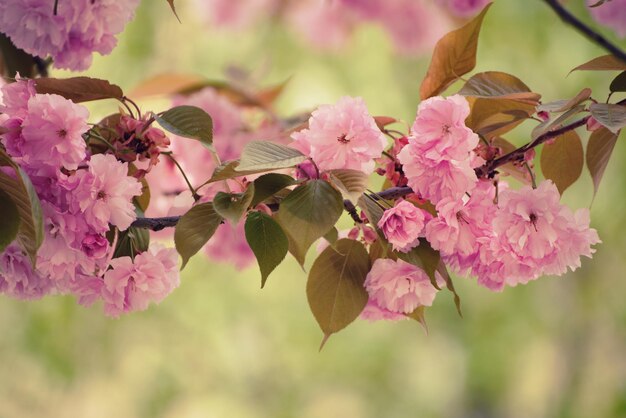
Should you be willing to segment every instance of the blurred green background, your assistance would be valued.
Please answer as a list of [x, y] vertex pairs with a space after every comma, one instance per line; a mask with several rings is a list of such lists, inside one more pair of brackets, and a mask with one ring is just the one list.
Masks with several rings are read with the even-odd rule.
[[[320, 354], [317, 349], [322, 336], [306, 303], [305, 273], [290, 259], [275, 272], [262, 291], [256, 267], [240, 272], [198, 256], [182, 274], [182, 286], [159, 306], [115, 320], [104, 318], [100, 307], [82, 309], [69, 297], [52, 297], [29, 303], [0, 298], [0, 418], [29, 417], [125, 418], [130, 417], [204, 418], [300, 417], [305, 418], [426, 417], [626, 417], [626, 208], [625, 143], [621, 137], [592, 210], [592, 222], [603, 240], [592, 262], [585, 260], [582, 268], [561, 278], [547, 278], [497, 294], [477, 286], [471, 279], [455, 280], [463, 301], [464, 319], [458, 317], [449, 293], [441, 294], [427, 316], [431, 333], [427, 336], [415, 322], [369, 324], [359, 320], [331, 339]], [[188, 1], [178, 1], [183, 24], [178, 24], [162, 1], [145, 0], [112, 56], [97, 59], [89, 75], [109, 79], [130, 91], [142, 78], [164, 72], [198, 73], [216, 79], [224, 78], [224, 68], [233, 64], [257, 72], [267, 85], [294, 77], [276, 106], [286, 116], [347, 94], [364, 96], [373, 114], [398, 116], [411, 122], [418, 102], [418, 89], [430, 57], [412, 59], [396, 57], [383, 31], [367, 26], [359, 29], [348, 48], [338, 53], [314, 53], [291, 32], [268, 23], [247, 32], [215, 32], [201, 25]], [[612, 73], [567, 73], [572, 67], [604, 53], [561, 22], [539, 1], [498, 0], [487, 16], [479, 47], [477, 71], [496, 70], [514, 73], [548, 100], [572, 97], [584, 86], [593, 87], [596, 99], [605, 99]], [[575, 207], [589, 206], [592, 196], [591, 182], [585, 169], [581, 180], [564, 194], [565, 201]], [[532, 125], [528, 123], [508, 138], [521, 145], [527, 137]], [[579, 1], [570, 1], [568, 5], [589, 20]], [[111, 109], [99, 104], [93, 112], [104, 114]]]

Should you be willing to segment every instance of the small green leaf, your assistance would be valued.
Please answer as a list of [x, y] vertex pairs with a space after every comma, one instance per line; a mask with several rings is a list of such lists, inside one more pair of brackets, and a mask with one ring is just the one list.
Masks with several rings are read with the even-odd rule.
[[64, 79], [49, 78], [48, 77], [35, 79], [35, 88], [38, 94], [55, 94], [77, 103], [108, 99], [114, 99], [121, 100], [124, 96], [122, 89], [120, 87], [105, 80], [87, 77], [75, 77]]
[[339, 190], [344, 198], [351, 201], [355, 205], [366, 189], [368, 184], [368, 175], [359, 170], [345, 169], [338, 169], [329, 171], [331, 181]]
[[590, 107], [590, 112], [597, 121], [614, 133], [618, 133], [620, 129], [626, 126], [626, 106], [614, 104], [602, 103], [593, 103]]
[[234, 169], [237, 171], [260, 170], [269, 169], [279, 169], [292, 167], [304, 161], [306, 158], [301, 152], [293, 148], [265, 141], [250, 141], [244, 148], [242, 152], [239, 165]]
[[287, 175], [276, 173], [270, 173], [261, 176], [254, 181], [254, 197], [251, 204], [253, 207], [267, 199], [285, 188], [293, 185], [297, 183], [297, 180]]
[[327, 247], [314, 262], [307, 281], [307, 298], [312, 312], [325, 335], [325, 339], [332, 334], [342, 330], [359, 316], [367, 303], [368, 295], [363, 285], [371, 266], [368, 254], [364, 246], [358, 241], [347, 239], [341, 239], [333, 246]]
[[437, 283], [435, 274], [438, 268], [441, 259], [438, 251], [434, 250], [426, 239], [420, 237], [419, 241], [419, 245], [407, 253], [399, 252], [394, 252], [399, 259], [414, 265], [420, 268], [426, 272], [432, 284], [436, 289], [441, 290]]
[[408, 314], [404, 314], [409, 318], [412, 319], [420, 323], [420, 324], [423, 328], [426, 334], [428, 334], [428, 328], [425, 317], [425, 307], [423, 306], [418, 306], [414, 311]]
[[303, 265], [306, 253], [312, 243], [324, 235], [335, 225], [343, 210], [343, 202], [340, 194], [328, 182], [321, 180], [312, 180], [294, 189], [282, 202], [277, 216], [277, 220], [288, 236], [290, 243], [290, 251], [302, 266]]
[[183, 259], [183, 263], [181, 269], [185, 267], [190, 258], [198, 252], [211, 238], [222, 221], [222, 217], [213, 209], [213, 203], [201, 203], [193, 207], [184, 215], [180, 219], [175, 229], [175, 233], [174, 237], [176, 249]]
[[441, 260], [438, 266], [437, 271], [441, 276], [445, 280], [447, 289], [452, 293], [453, 293], [455, 305], [458, 313], [460, 317], [463, 317], [461, 306], [461, 301], [460, 297], [456, 291], [454, 284], [443, 260]]
[[141, 228], [130, 227], [129, 229], [119, 232], [117, 244], [112, 258], [117, 258], [127, 256], [131, 257], [133, 259], [138, 254], [148, 250], [150, 241], [149, 230]]
[[575, 131], [570, 131], [554, 139], [554, 143], [548, 143], [544, 145], [541, 156], [540, 162], [542, 171], [545, 178], [553, 181], [561, 194], [579, 178], [582, 172], [584, 161], [584, 153], [581, 139]]
[[586, 159], [586, 163], [594, 184], [594, 198], [598, 190], [600, 183], [614, 148], [617, 141], [618, 135], [603, 127], [601, 127], [592, 133], [587, 146]]
[[20, 217], [18, 209], [16, 205], [8, 194], [0, 190], [0, 253], [15, 239], [18, 233], [20, 224]]
[[214, 198], [213, 203], [214, 209], [219, 215], [228, 220], [235, 226], [250, 206], [255, 190], [254, 184], [250, 184], [244, 193], [232, 193], [218, 192]]
[[626, 71], [625, 71], [621, 73], [611, 82], [610, 87], [610, 91], [613, 92], [626, 92]]
[[250, 212], [247, 217], [245, 225], [245, 231], [246, 239], [256, 257], [262, 275], [261, 287], [263, 288], [269, 275], [283, 260], [288, 251], [288, 241], [287, 237], [278, 223], [270, 216], [261, 212]]
[[37, 251], [43, 242], [44, 233], [43, 228], [42, 208], [36, 192], [28, 176], [21, 168], [17, 166], [5, 152], [0, 150], [0, 166], [10, 167], [13, 171], [13, 175], [10, 175], [5, 172], [0, 170], [0, 190], [4, 191], [11, 199], [17, 207], [20, 217], [19, 233], [17, 237], [22, 247], [29, 256], [32, 263], [35, 264]]
[[198, 140], [207, 145], [212, 145], [213, 133], [213, 122], [211, 116], [202, 109], [194, 106], [183, 105], [175, 107], [154, 117], [163, 128], [172, 133], [179, 136]]

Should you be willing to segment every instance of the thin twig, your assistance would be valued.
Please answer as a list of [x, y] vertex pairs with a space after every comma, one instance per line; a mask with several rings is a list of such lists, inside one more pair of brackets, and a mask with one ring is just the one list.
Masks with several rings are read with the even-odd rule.
[[544, 0], [546, 4], [554, 10], [554, 11], [563, 21], [572, 26], [592, 41], [603, 48], [622, 61], [626, 62], [626, 53], [603, 36], [585, 24], [561, 5], [558, 0]]

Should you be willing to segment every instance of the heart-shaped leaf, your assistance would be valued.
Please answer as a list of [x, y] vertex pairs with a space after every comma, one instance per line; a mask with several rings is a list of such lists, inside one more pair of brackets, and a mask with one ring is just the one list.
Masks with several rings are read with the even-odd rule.
[[248, 214], [245, 225], [245, 231], [246, 239], [256, 257], [262, 276], [261, 287], [263, 288], [269, 275], [283, 260], [288, 251], [289, 243], [287, 237], [278, 223], [270, 216], [264, 213], [252, 211]]
[[213, 134], [213, 122], [211, 116], [202, 109], [194, 106], [182, 105], [173, 108], [154, 117], [162, 127], [168, 131], [176, 135], [187, 138], [196, 139], [209, 146], [212, 144]]
[[190, 258], [198, 252], [209, 240], [213, 235], [223, 219], [213, 208], [213, 204], [209, 202], [196, 205], [183, 215], [176, 226], [174, 238], [177, 251], [181, 255], [183, 262], [181, 269], [185, 267]]
[[241, 218], [245, 213], [251, 204], [255, 189], [254, 184], [250, 184], [244, 193], [231, 193], [219, 192], [214, 196], [213, 205], [214, 209], [219, 215], [228, 220], [234, 225], [238, 223]]

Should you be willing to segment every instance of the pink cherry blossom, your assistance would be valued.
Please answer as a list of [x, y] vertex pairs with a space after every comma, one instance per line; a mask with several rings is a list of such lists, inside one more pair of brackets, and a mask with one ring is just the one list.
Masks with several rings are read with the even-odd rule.
[[107, 230], [109, 224], [116, 226], [121, 230], [127, 229], [136, 217], [132, 201], [133, 197], [141, 195], [142, 186], [135, 178], [128, 176], [128, 168], [127, 163], [122, 163], [116, 160], [114, 156], [99, 154], [90, 158], [88, 171], [82, 170], [77, 173], [77, 183], [74, 192], [74, 209], [83, 212], [88, 224], [97, 232], [103, 232]]
[[254, 24], [262, 17], [271, 15], [273, 11], [280, 3], [276, 0], [239, 0], [235, 1], [229, 0], [195, 0], [200, 15], [212, 26], [222, 27], [234, 30], [243, 30]]
[[157, 244], [153, 244], [149, 250], [135, 256], [134, 261], [129, 257], [116, 258], [111, 261], [112, 269], [107, 271], [104, 276], [104, 285], [102, 289], [102, 295], [105, 305], [105, 313], [109, 316], [118, 317], [123, 313], [135, 311], [141, 311], [147, 309], [150, 303], [159, 303], [173, 291], [179, 285], [180, 281], [178, 266], [178, 256], [175, 250], [164, 248]]
[[439, 0], [453, 14], [459, 17], [466, 18], [470, 17], [476, 14], [482, 10], [491, 0]]
[[395, 251], [407, 252], [419, 244], [418, 240], [424, 228], [425, 220], [430, 218], [430, 214], [407, 201], [403, 200], [399, 200], [394, 207], [384, 211], [383, 215], [379, 221], [378, 226], [382, 231], [387, 239], [392, 245]]
[[370, 299], [380, 308], [397, 313], [411, 313], [419, 306], [432, 306], [437, 290], [431, 283], [427, 273], [415, 266], [401, 260], [394, 261], [389, 259], [377, 259], [374, 263], [366, 278], [364, 285], [369, 294]]
[[408, 318], [405, 314], [391, 311], [387, 309], [381, 308], [373, 299], [369, 299], [367, 304], [364, 309], [360, 314], [360, 318], [368, 321], [373, 322], [381, 320], [394, 321], [406, 320]]
[[[610, 28], [620, 37], [622, 38], [626, 37], [626, 0], [610, 0], [597, 7], [588, 7], [590, 13], [597, 22]], [[598, 3], [598, 0], [587, 0], [587, 5]]]
[[323, 0], [300, 0], [291, 4], [288, 10], [288, 18], [290, 23], [294, 30], [298, 32], [308, 41], [314, 46], [323, 49], [338, 49], [344, 46], [351, 35], [356, 22], [355, 16], [346, 8], [336, 1], [330, 2]]
[[373, 172], [375, 164], [374, 159], [379, 157], [387, 143], [382, 133], [369, 113], [363, 99], [359, 98], [343, 97], [335, 105], [323, 105], [313, 112], [309, 122], [309, 128], [293, 133], [294, 146], [311, 157], [321, 170], [342, 169], [353, 169], [362, 171], [368, 174]]
[[90, 114], [85, 107], [76, 104], [58, 95], [38, 94], [28, 100], [28, 113], [22, 125], [22, 134], [24, 141], [22, 145], [23, 157], [29, 166], [33, 167], [35, 165], [57, 169], [61, 167], [70, 170], [75, 170], [84, 159], [86, 155], [86, 146], [82, 134], [88, 131], [87, 119]]
[[30, 99], [36, 95], [35, 84], [34, 80], [20, 78], [19, 74], [18, 74], [14, 83], [3, 84], [1, 90], [2, 104], [0, 107], [0, 113], [4, 113], [13, 118], [18, 118], [23, 119], [28, 114], [28, 103]]
[[239, 222], [235, 227], [228, 222], [226, 222], [219, 226], [211, 239], [204, 248], [205, 253], [212, 261], [223, 263], [228, 263], [234, 265], [236, 269], [241, 270], [250, 266], [255, 262], [255, 257], [245, 238], [244, 227], [244, 222]]
[[15, 244], [11, 244], [0, 255], [0, 292], [12, 297], [19, 299], [38, 299], [50, 292], [53, 288], [53, 284], [49, 279], [33, 269], [30, 260], [23, 252], [19, 246]]
[[443, 159], [461, 161], [465, 160], [470, 156], [470, 152], [478, 145], [479, 139], [475, 133], [465, 125], [465, 119], [469, 116], [470, 110], [468, 102], [463, 96], [455, 95], [446, 98], [438, 96], [427, 99], [420, 103], [415, 121], [412, 126], [409, 141], [417, 146], [426, 158], [438, 161]]

